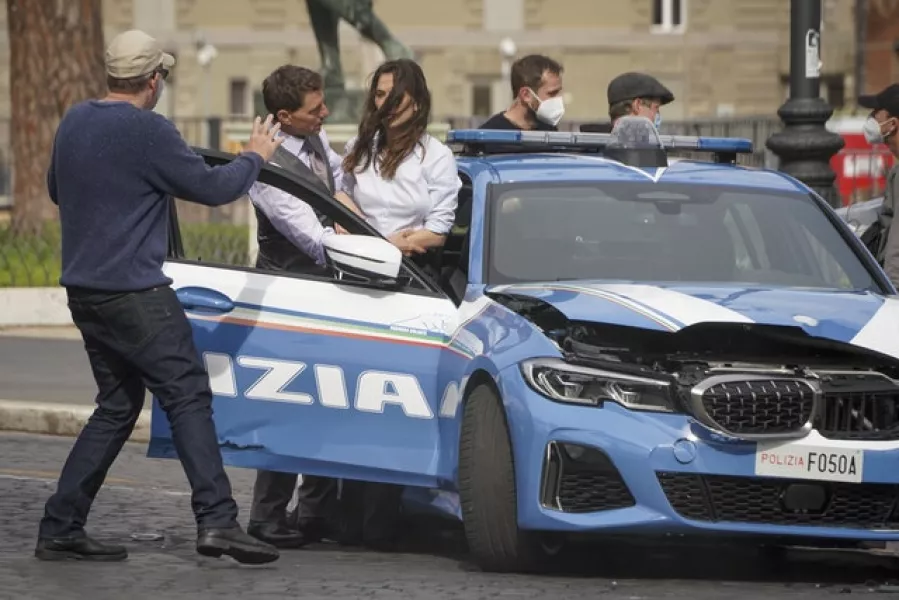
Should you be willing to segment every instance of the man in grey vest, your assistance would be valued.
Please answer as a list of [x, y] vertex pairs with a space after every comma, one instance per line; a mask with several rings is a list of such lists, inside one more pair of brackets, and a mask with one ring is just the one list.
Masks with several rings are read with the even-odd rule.
[[[264, 81], [262, 91], [265, 108], [279, 120], [284, 141], [270, 161], [331, 195], [340, 193], [342, 181], [341, 156], [332, 150], [321, 125], [329, 113], [324, 101], [322, 77], [317, 73], [299, 66], [285, 65], [277, 69]], [[258, 220], [258, 247], [257, 268], [319, 274], [325, 274], [323, 239], [336, 233], [305, 201], [257, 181], [248, 192]], [[325, 525], [336, 509], [338, 481], [331, 478], [304, 476], [300, 488], [296, 519], [288, 518], [287, 508], [296, 488], [296, 474], [260, 470], [257, 475], [248, 531], [250, 535], [281, 548], [299, 547], [321, 539], [325, 532]]]

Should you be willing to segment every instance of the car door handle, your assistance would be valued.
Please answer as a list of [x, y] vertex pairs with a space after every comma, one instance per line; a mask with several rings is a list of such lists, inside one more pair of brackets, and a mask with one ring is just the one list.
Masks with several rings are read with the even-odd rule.
[[230, 298], [218, 291], [206, 288], [196, 287], [185, 287], [177, 290], [176, 294], [180, 303], [185, 309], [200, 312], [216, 312], [223, 313], [232, 311], [235, 307], [234, 303]]

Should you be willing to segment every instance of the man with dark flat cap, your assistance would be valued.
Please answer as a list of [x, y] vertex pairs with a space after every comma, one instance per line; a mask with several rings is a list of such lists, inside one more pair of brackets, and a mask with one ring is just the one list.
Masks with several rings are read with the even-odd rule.
[[657, 130], [661, 123], [660, 107], [668, 104], [675, 100], [672, 92], [652, 76], [643, 73], [633, 72], [627, 72], [616, 77], [608, 85], [607, 93], [611, 123], [613, 127], [618, 119], [624, 116], [643, 116], [653, 121]]
[[[899, 287], [899, 232], [891, 228], [897, 197], [899, 197], [899, 162], [889, 169], [883, 203], [876, 227], [869, 228], [865, 235], [873, 236], [880, 232], [879, 239], [873, 240], [869, 247], [884, 269], [894, 286]], [[863, 132], [866, 140], [871, 144], [885, 144], [895, 158], [899, 156], [899, 84], [893, 84], [876, 94], [859, 96], [858, 105], [872, 110], [863, 126]], [[862, 241], [868, 242], [864, 235]]]

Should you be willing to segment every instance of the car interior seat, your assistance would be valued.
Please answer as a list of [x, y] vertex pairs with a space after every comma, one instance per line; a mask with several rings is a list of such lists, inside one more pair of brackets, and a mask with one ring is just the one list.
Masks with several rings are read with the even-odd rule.
[[470, 237], [470, 228], [473, 199], [473, 190], [472, 183], [466, 175], [460, 173], [463, 185], [458, 194], [458, 202], [453, 227], [445, 242], [443, 247], [437, 250], [436, 262], [438, 266], [438, 284], [458, 306], [461, 302], [464, 296], [467, 285]]
[[699, 219], [695, 221], [682, 223], [678, 226], [664, 228], [669, 234], [666, 252], [660, 257], [665, 265], [661, 279], [685, 281], [732, 281], [736, 271], [736, 253], [732, 239], [724, 226], [707, 219]]

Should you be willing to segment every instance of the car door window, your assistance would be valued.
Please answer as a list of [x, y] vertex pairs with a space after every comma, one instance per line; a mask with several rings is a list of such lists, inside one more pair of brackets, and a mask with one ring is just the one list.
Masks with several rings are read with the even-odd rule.
[[[182, 261], [194, 261], [212, 265], [236, 267], [255, 271], [272, 272], [255, 267], [255, 257], [250, 254], [257, 234], [248, 217], [241, 223], [210, 222], [190, 219], [191, 209], [187, 202], [173, 201], [171, 206], [169, 230], [170, 237], [168, 259]], [[379, 236], [376, 231], [330, 196], [323, 195], [319, 190], [311, 188], [285, 171], [265, 165], [260, 173], [258, 181], [278, 188], [306, 202], [319, 214], [327, 216], [353, 234]], [[397, 289], [420, 292], [433, 295], [440, 294], [440, 286], [410, 259], [404, 257], [397, 283]], [[224, 153], [203, 149], [196, 149], [211, 166], [225, 164], [233, 157]], [[254, 210], [249, 198], [245, 197], [237, 202], [245, 203], [246, 209], [234, 213], [248, 215]], [[276, 271], [282, 275], [323, 279], [320, 275]]]

